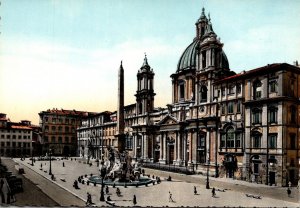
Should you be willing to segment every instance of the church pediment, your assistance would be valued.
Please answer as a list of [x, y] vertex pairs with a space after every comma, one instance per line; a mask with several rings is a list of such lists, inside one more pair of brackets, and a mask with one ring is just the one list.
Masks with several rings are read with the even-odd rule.
[[175, 118], [169, 115], [168, 115], [162, 119], [158, 124], [161, 125], [174, 125], [178, 124], [178, 120]]

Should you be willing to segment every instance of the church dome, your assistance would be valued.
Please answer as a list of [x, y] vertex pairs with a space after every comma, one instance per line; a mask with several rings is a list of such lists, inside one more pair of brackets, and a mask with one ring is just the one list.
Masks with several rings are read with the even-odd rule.
[[199, 43], [199, 40], [197, 39], [195, 39], [185, 50], [181, 56], [179, 60], [177, 68], [177, 72], [179, 72], [185, 70], [186, 70], [197, 67], [196, 66], [196, 63], [197, 47]]

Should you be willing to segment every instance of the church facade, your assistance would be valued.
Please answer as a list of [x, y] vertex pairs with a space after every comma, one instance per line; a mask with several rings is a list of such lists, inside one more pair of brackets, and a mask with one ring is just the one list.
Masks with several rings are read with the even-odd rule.
[[196, 36], [180, 57], [176, 71], [171, 75], [172, 85], [172, 102], [165, 108], [154, 108], [155, 93], [153, 84], [155, 73], [149, 64], [146, 55], [141, 68], [137, 71], [137, 80], [136, 103], [124, 106], [124, 94], [122, 90], [124, 69], [121, 62], [119, 77], [119, 109], [115, 112], [104, 112], [90, 116], [84, 119], [81, 126], [77, 131], [79, 156], [102, 159], [107, 156], [106, 147], [111, 146], [121, 150], [125, 150], [136, 160], [140, 160], [153, 167], [157, 164], [165, 165], [192, 170], [196, 173], [217, 177], [225, 177], [270, 185], [285, 186], [290, 182], [295, 185], [299, 179], [300, 143], [299, 127], [300, 67], [283, 63], [275, 63], [258, 68], [242, 72], [238, 74], [230, 70], [228, 60], [222, 48], [223, 44], [214, 32], [210, 18], [206, 18], [204, 8], [196, 24]]

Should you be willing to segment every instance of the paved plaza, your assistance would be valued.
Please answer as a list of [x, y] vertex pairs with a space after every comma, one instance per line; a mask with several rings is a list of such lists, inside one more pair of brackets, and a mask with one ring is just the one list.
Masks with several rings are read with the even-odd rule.
[[[105, 198], [109, 195], [113, 202], [118, 206], [133, 206], [133, 195], [136, 195], [137, 205], [142, 207], [151, 206], [158, 207], [167, 206], [171, 207], [190, 206], [220, 206], [267, 207], [271, 206], [284, 207], [299, 207], [299, 189], [292, 188], [292, 197], [287, 197], [286, 188], [278, 187], [271, 187], [259, 184], [250, 184], [245, 182], [228, 179], [211, 178], [210, 183], [210, 189], [205, 189], [205, 177], [198, 175], [189, 176], [155, 170], [145, 169], [147, 174], [158, 176], [162, 178], [162, 183], [148, 186], [120, 188], [122, 195], [117, 197], [116, 188], [109, 187], [109, 194]], [[25, 177], [34, 182], [40, 177], [38, 184], [41, 190], [55, 201], [62, 206], [84, 206], [87, 198], [87, 191], [92, 195], [92, 202], [97, 206], [110, 206], [105, 202], [100, 202], [100, 185], [95, 186], [92, 184], [88, 185], [79, 183], [79, 189], [73, 188], [73, 183], [79, 176], [87, 174], [99, 175], [99, 171], [95, 161], [91, 167], [77, 158], [77, 160], [58, 160], [52, 161], [52, 172], [57, 180], [52, 181], [49, 172], [49, 161], [36, 161], [34, 166], [30, 166], [31, 162], [28, 158], [24, 162], [19, 159], [14, 159], [18, 166], [25, 169]], [[212, 187], [216, 187], [216, 197], [212, 197]], [[261, 199], [246, 196], [246, 194], [261, 196]], [[171, 174], [172, 181], [167, 181], [163, 179]], [[172, 193], [172, 197], [173, 201], [169, 200], [169, 192]], [[67, 196], [67, 192], [71, 193], [76, 197]], [[194, 196], [194, 185], [198, 193]], [[60, 189], [65, 191], [56, 191]], [[55, 188], [52, 186], [60, 186]]]

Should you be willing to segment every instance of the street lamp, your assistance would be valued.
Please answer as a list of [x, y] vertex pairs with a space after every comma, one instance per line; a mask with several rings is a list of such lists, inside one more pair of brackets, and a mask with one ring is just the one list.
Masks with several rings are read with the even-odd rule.
[[106, 174], [106, 168], [104, 164], [104, 162], [102, 159], [101, 164], [101, 171], [100, 169], [101, 177], [101, 188], [100, 197], [100, 201], [105, 201], [104, 194], [104, 178]]
[[50, 162], [49, 171], [49, 175], [52, 175], [51, 162], [51, 153], [52, 151], [53, 150], [49, 149]]
[[32, 144], [31, 152], [32, 160], [32, 164], [30, 165], [34, 166], [34, 162], [33, 151], [33, 141]]

